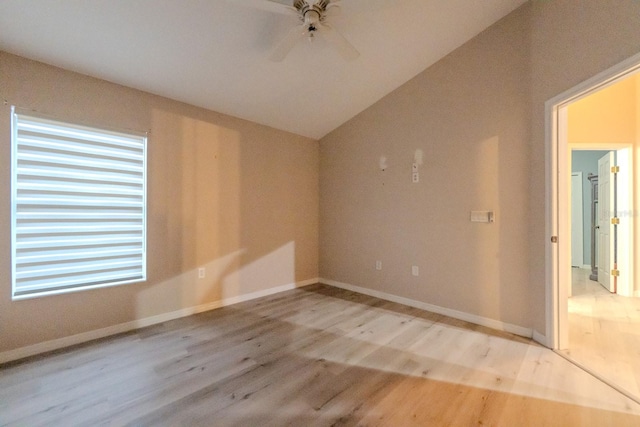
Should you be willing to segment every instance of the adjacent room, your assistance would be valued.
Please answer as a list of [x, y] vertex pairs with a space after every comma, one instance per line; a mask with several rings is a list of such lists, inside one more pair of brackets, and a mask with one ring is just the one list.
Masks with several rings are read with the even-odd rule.
[[561, 351], [571, 359], [633, 395], [640, 395], [640, 365], [637, 361], [640, 353], [640, 335], [637, 327], [640, 323], [640, 291], [634, 278], [634, 243], [638, 231], [632, 227], [638, 201], [638, 175], [633, 153], [639, 142], [640, 74], [633, 73], [617, 80], [570, 104], [567, 110], [567, 143], [571, 153], [571, 256], [572, 278], [568, 308], [569, 345]]
[[[0, 4], [0, 324], [0, 426], [45, 425], [373, 425], [396, 426], [485, 425], [638, 426], [640, 418], [640, 322], [637, 224], [640, 152], [640, 2], [633, 0], [349, 0], [91, 1], [3, 0]], [[626, 247], [604, 261], [605, 227], [595, 228], [606, 180], [597, 162], [608, 155], [605, 169], [627, 164], [628, 198], [622, 215], [600, 213]], [[550, 113], [550, 103], [568, 93], [580, 93], [566, 102], [568, 127]], [[611, 83], [624, 73], [637, 74], [623, 83]]]

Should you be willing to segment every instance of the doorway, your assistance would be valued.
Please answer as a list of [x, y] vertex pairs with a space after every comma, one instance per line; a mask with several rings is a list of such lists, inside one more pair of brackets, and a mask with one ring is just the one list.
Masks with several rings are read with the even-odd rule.
[[[633, 296], [632, 263], [632, 250], [633, 244], [631, 227], [633, 219], [627, 214], [633, 209], [633, 145], [617, 149], [622, 144], [594, 144], [587, 149], [579, 148], [586, 144], [576, 144], [569, 141], [571, 180], [570, 186], [571, 202], [571, 267], [588, 269], [591, 280], [599, 283], [610, 292], [626, 296]], [[572, 291], [569, 287], [568, 296], [572, 296]]]
[[[632, 325], [623, 323], [617, 316], [629, 318], [640, 311], [639, 299], [632, 297], [637, 293], [634, 266], [637, 262], [634, 252], [636, 207], [634, 184], [634, 152], [640, 144], [640, 85], [636, 81], [640, 67], [640, 54], [547, 102], [547, 148], [548, 158], [547, 229], [551, 238], [547, 245], [547, 337], [549, 346], [634, 399], [640, 401], [640, 366], [637, 362], [637, 351], [640, 347], [640, 338], [629, 346], [624, 333], [635, 328], [635, 337], [640, 324], [640, 315]], [[598, 187], [600, 205], [603, 197], [612, 202], [610, 207], [598, 210], [599, 220], [594, 223], [589, 219], [588, 225], [598, 228], [594, 250], [596, 262], [579, 266], [572, 246], [576, 242], [572, 225], [576, 203], [572, 196], [572, 160], [576, 152], [602, 150], [607, 153], [596, 175], [602, 175]], [[633, 122], [627, 135], [623, 138], [613, 133], [601, 134], [593, 127], [614, 110], [610, 122], [620, 118], [620, 102], [611, 104], [597, 115], [581, 120], [591, 128], [576, 139], [571, 110], [578, 105], [586, 105], [593, 99], [601, 99], [606, 90], [620, 89], [625, 84], [633, 91], [629, 116]], [[571, 328], [576, 324], [576, 319], [583, 321], [582, 327], [590, 330], [581, 335], [582, 343]], [[591, 280], [591, 266], [598, 268], [601, 284]], [[604, 189], [610, 184], [617, 184], [618, 199], [614, 198], [615, 191]], [[618, 349], [610, 353], [602, 352], [597, 349]], [[577, 293], [572, 285], [577, 282], [581, 285]], [[619, 132], [621, 127], [608, 127]], [[624, 384], [625, 378], [632, 380]]]

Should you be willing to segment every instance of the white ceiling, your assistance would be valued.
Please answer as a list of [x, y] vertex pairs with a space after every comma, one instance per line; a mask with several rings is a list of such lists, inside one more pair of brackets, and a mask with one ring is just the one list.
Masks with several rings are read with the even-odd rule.
[[351, 62], [343, 60], [332, 47], [321, 42], [298, 44], [282, 63], [268, 61], [270, 51], [298, 21], [294, 17], [274, 13], [251, 6], [256, 0], [0, 0], [0, 49], [5, 51], [191, 104], [313, 138], [319, 139], [356, 115], [525, 2], [527, 0], [342, 0], [342, 13], [328, 21], [360, 51], [362, 56]]

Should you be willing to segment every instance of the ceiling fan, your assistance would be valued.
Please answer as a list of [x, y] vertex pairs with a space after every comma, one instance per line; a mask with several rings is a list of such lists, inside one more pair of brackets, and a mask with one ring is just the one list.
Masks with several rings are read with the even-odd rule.
[[353, 60], [360, 55], [353, 45], [341, 34], [326, 22], [328, 17], [336, 15], [340, 10], [341, 4], [340, 0], [292, 0], [292, 6], [273, 0], [253, 0], [252, 4], [263, 9], [296, 16], [302, 23], [291, 29], [287, 35], [275, 48], [270, 55], [270, 59], [277, 62], [283, 61], [296, 44], [304, 39], [312, 41], [316, 38], [323, 38], [336, 48], [339, 54], [346, 60]]

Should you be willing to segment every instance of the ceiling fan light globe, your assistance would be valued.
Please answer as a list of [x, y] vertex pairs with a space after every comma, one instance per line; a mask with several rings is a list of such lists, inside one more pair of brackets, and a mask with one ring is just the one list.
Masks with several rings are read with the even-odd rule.
[[358, 57], [359, 53], [342, 35], [327, 24], [326, 21], [327, 16], [336, 14], [327, 12], [339, 11], [341, 3], [336, 0], [294, 0], [293, 5], [302, 21], [302, 34], [296, 29], [292, 29], [285, 39], [276, 47], [270, 57], [274, 61], [282, 61], [294, 47], [295, 43], [299, 42], [301, 38], [306, 37], [309, 44], [313, 43], [316, 36], [326, 39], [338, 52], [345, 60], [352, 60]]

